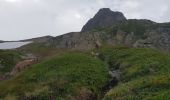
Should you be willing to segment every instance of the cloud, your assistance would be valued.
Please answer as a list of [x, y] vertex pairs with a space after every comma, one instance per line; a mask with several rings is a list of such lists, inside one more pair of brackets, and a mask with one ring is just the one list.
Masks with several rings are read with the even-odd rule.
[[17, 2], [17, 0], [16, 0], [6, 0], [6, 2], [12, 2], [10, 3]]
[[51, 35], [55, 36], [63, 34], [68, 32], [75, 31], [80, 31], [84, 24], [101, 8], [105, 7], [110, 8], [113, 10], [120, 11], [124, 13], [127, 18], [133, 18], [150, 19], [159, 22], [165, 22], [170, 21], [170, 1], [166, 0], [111, 0], [0, 0], [0, 40], [16, 40], [35, 37], [40, 36], [47, 35]]
[[157, 22], [165, 22], [169, 20], [170, 20], [170, 18], [165, 18], [165, 16], [168, 10], [169, 12], [170, 10], [169, 5], [170, 7], [170, 1], [166, 0], [140, 0], [141, 1], [137, 0], [125, 0], [127, 1], [123, 1], [122, 3], [123, 7], [122, 5], [120, 8], [125, 14], [128, 18], [132, 18], [147, 19], [153, 20]]

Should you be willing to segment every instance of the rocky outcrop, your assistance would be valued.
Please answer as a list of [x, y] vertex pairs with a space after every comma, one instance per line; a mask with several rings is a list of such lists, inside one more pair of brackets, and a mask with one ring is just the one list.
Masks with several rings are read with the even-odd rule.
[[115, 46], [118, 45], [123, 45], [133, 47], [141, 47], [154, 48], [169, 51], [170, 49], [170, 28], [166, 28], [166, 29], [162, 27], [163, 28], [155, 28], [157, 29], [147, 28], [145, 30], [142, 34], [138, 34], [138, 31], [134, 31], [132, 30], [128, 31], [121, 29], [118, 28], [116, 31], [109, 31], [111, 32], [103, 31], [92, 32], [74, 33], [70, 33], [53, 38], [45, 44], [47, 46], [58, 48], [69, 49], [88, 50], [101, 47], [102, 45], [107, 43], [107, 44]]
[[137, 40], [133, 46], [136, 47], [143, 47], [150, 48], [154, 48], [162, 50], [170, 51], [170, 28], [161, 28], [160, 26], [160, 28], [153, 30], [151, 30], [145, 33], [145, 35], [146, 39], [143, 39]]
[[96, 32], [92, 33], [70, 33], [56, 37], [50, 40], [46, 45], [47, 46], [52, 46], [56, 48], [72, 49], [87, 50], [95, 48], [98, 46], [102, 46], [101, 45], [100, 41], [102, 41], [101, 38], [100, 34], [99, 33], [95, 33]]
[[96, 15], [91, 19], [88, 21], [86, 25], [84, 25], [83, 29], [82, 27], [82, 32], [85, 32], [90, 31], [96, 28], [106, 27], [111, 25], [119, 23], [123, 21], [126, 21], [126, 19], [122, 13], [120, 12], [114, 12], [112, 11], [108, 8], [102, 8], [104, 9], [100, 9]]

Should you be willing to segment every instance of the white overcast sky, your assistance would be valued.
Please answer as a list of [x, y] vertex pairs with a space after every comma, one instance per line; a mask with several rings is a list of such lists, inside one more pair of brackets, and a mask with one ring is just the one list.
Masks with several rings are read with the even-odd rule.
[[74, 31], [80, 31], [83, 25], [101, 8], [110, 8], [114, 11], [119, 11], [123, 12], [125, 16], [129, 19], [133, 18], [144, 19], [149, 19], [158, 22], [170, 22], [170, 0], [0, 0], [0, 40], [17, 40], [31, 38], [41, 36], [50, 35], [55, 36]]

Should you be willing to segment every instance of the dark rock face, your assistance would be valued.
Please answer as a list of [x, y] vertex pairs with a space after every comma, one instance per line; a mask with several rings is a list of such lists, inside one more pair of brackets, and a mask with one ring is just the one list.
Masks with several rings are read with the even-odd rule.
[[86, 32], [91, 30], [95, 28], [106, 27], [111, 25], [116, 24], [122, 21], [126, 21], [126, 19], [122, 13], [120, 12], [114, 12], [112, 11], [108, 8], [102, 8], [104, 9], [100, 9], [96, 15], [91, 19], [88, 21], [86, 25], [82, 28], [82, 32]]

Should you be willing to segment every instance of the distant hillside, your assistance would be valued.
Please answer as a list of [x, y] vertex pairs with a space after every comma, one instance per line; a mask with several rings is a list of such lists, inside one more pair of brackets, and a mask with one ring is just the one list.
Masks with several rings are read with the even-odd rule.
[[51, 36], [41, 36], [43, 37], [32, 38], [32, 39], [20, 40], [24, 42], [27, 41], [39, 42], [40, 43], [45, 42], [53, 37]]
[[54, 37], [50, 36], [41, 36], [43, 37], [38, 37], [30, 39], [21, 40], [13, 41], [6, 41], [0, 40], [0, 43], [7, 42], [28, 42], [33, 41], [31, 42], [41, 43], [46, 42], [50, 39]]
[[170, 51], [170, 23], [157, 23], [150, 20], [144, 19], [129, 19], [127, 20], [121, 12], [116, 12], [112, 11], [108, 8], [103, 8], [98, 11], [96, 15], [85, 24], [81, 32], [73, 32], [62, 35], [55, 37], [48, 36], [37, 38], [25, 40], [22, 41], [32, 41], [36, 42], [41, 43], [41, 47], [42, 46], [53, 48], [64, 49], [83, 50], [91, 50], [106, 44], [114, 46], [118, 45], [122, 45], [132, 47], [140, 47], [157, 49], [166, 51]]
[[82, 32], [74, 32], [66, 34], [49, 39], [50, 40], [43, 44], [48, 47], [61, 48], [67, 49], [88, 50], [93, 49], [104, 44], [107, 44], [115, 46], [116, 45], [121, 45], [133, 47], [144, 47], [157, 49], [169, 51], [170, 49], [170, 23], [157, 23], [149, 20], [143, 19], [137, 20], [139, 19], [132, 19], [126, 20], [122, 13], [118, 12], [114, 12], [109, 9], [105, 8], [100, 10], [99, 11], [91, 20], [90, 19], [87, 23], [82, 29]]

